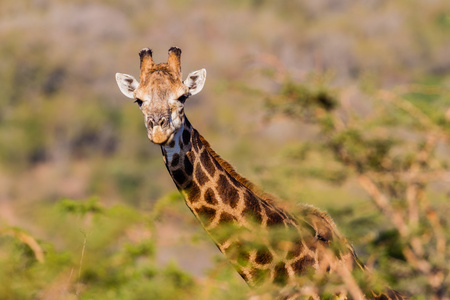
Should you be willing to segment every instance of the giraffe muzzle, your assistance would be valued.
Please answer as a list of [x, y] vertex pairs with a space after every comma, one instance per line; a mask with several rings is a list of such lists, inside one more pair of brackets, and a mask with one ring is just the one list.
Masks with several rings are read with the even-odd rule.
[[154, 126], [153, 128], [149, 130], [149, 132], [148, 136], [150, 140], [151, 141], [156, 144], [162, 144], [166, 142], [168, 138], [168, 136], [166, 135], [161, 127], [162, 126]]
[[147, 129], [148, 131], [148, 137], [150, 141], [156, 144], [163, 144], [170, 140], [173, 134], [173, 127], [168, 120], [169, 120], [170, 116], [157, 117], [159, 116], [153, 116], [148, 119]]
[[173, 129], [169, 126], [165, 126], [163, 127], [158, 125], [153, 127], [154, 128], [148, 129], [148, 138], [149, 138], [151, 142], [162, 145], [171, 140], [173, 136]]

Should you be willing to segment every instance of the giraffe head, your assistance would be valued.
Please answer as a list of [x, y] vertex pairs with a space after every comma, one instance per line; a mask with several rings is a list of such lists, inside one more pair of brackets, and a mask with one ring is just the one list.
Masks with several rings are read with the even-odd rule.
[[116, 73], [116, 80], [121, 91], [124, 95], [132, 99], [138, 104], [145, 117], [145, 125], [147, 129], [149, 139], [154, 143], [163, 145], [171, 141], [174, 135], [182, 126], [185, 120], [184, 113], [184, 104], [187, 98], [200, 92], [204, 85], [206, 77], [206, 70], [202, 69], [191, 73], [187, 76], [186, 80], [182, 81], [180, 57], [182, 52], [179, 48], [173, 47], [169, 49], [168, 63], [155, 64], [152, 57], [152, 51], [146, 47], [139, 52], [140, 60], [140, 81], [138, 82], [133, 76], [120, 73]]

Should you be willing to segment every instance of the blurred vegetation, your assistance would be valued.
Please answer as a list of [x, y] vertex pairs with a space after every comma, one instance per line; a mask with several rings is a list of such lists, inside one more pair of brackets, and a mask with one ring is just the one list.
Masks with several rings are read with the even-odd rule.
[[[444, 192], [448, 194], [448, 190], [434, 186], [438, 182], [446, 182], [449, 178], [448, 154], [450, 149], [448, 124], [450, 120], [447, 115], [450, 110], [450, 90], [446, 87], [423, 85], [404, 86], [401, 92], [382, 90], [367, 94], [373, 101], [373, 111], [365, 119], [352, 107], [329, 105], [338, 102], [331, 92], [315, 92], [315, 80], [293, 86], [289, 79], [280, 85], [280, 92], [266, 99], [270, 113], [280, 113], [299, 120], [315, 124], [319, 129], [317, 134], [318, 142], [303, 151], [300, 157], [290, 157], [291, 161], [305, 162], [313, 156], [327, 157], [327, 165], [321, 167], [322, 173], [316, 173], [314, 177], [323, 182], [336, 183], [328, 174], [336, 170], [336, 165], [327, 171], [334, 160], [343, 175], [338, 183], [354, 180], [369, 196], [382, 218], [377, 221], [366, 217], [362, 221], [357, 207], [346, 208], [345, 214], [354, 216], [350, 220], [351, 228], [364, 227], [348, 233], [352, 240], [365, 240], [367, 260], [377, 267], [375, 272], [408, 295], [423, 296], [427, 299], [447, 299], [450, 284], [448, 263], [450, 253], [448, 249], [449, 225], [445, 216], [450, 207], [449, 203], [435, 197], [436, 193]], [[420, 101], [431, 101], [427, 109], [420, 109]], [[443, 106], [438, 110], [428, 109], [437, 102]], [[408, 131], [415, 136], [408, 139], [402, 130]], [[443, 148], [442, 154], [437, 152], [438, 148]], [[386, 118], [392, 120], [386, 124]]]
[[[293, 212], [299, 211], [298, 203], [309, 203], [328, 211], [377, 280], [417, 299], [449, 299], [449, 206], [450, 55], [450, 3], [446, 1], [276, 1], [164, 1], [58, 0], [18, 1], [8, 0], [0, 2], [0, 299], [244, 299], [256, 294], [270, 299], [270, 288], [251, 292], [217, 250], [185, 206], [166, 171], [158, 148], [148, 142], [138, 107], [123, 99], [114, 81], [115, 71], [138, 75], [138, 49], [152, 47], [156, 61], [165, 61], [167, 49], [176, 44], [183, 50], [182, 61], [184, 73], [206, 67], [209, 79], [202, 93], [188, 101], [186, 111], [193, 125], [209, 140], [215, 149], [244, 175], [286, 202], [282, 204]], [[325, 284], [320, 287], [328, 294], [330, 287]]]

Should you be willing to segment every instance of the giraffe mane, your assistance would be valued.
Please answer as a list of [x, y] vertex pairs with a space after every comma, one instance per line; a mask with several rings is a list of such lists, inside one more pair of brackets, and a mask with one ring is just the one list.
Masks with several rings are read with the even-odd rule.
[[236, 171], [232, 165], [217, 154], [211, 147], [209, 143], [202, 135], [198, 133], [199, 138], [207, 150], [220, 165], [236, 180], [247, 188], [258, 197], [267, 202], [272, 203], [278, 198], [268, 193], [263, 192], [262, 190], [253, 183], [238, 173]]

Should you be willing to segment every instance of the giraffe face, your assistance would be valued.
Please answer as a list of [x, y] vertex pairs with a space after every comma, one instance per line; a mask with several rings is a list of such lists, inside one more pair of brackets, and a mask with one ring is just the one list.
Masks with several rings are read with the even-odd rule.
[[187, 98], [200, 92], [203, 88], [206, 77], [206, 70], [203, 69], [190, 73], [184, 82], [181, 79], [180, 61], [179, 60], [181, 52], [178, 48], [171, 48], [169, 51], [169, 59], [168, 63], [154, 64], [151, 55], [151, 50], [147, 49], [143, 49], [140, 53], [141, 61], [141, 67], [140, 82], [130, 75], [118, 73], [116, 75], [116, 80], [120, 89], [124, 95], [135, 100], [145, 117], [145, 125], [147, 129], [148, 137], [153, 143], [163, 145], [170, 142], [175, 134], [182, 126], [185, 120], [184, 113], [184, 104]]

